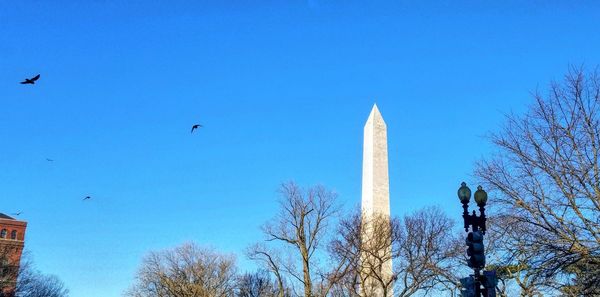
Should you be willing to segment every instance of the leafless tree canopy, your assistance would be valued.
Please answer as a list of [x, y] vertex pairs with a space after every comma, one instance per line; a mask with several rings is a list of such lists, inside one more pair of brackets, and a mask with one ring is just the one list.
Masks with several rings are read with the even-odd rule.
[[457, 237], [453, 231], [454, 223], [443, 211], [436, 207], [427, 207], [404, 217], [400, 246], [400, 256], [396, 265], [399, 272], [398, 284], [400, 289], [399, 296], [411, 296], [420, 290], [427, 293], [432, 290], [454, 290], [458, 285], [458, 277], [464, 265], [461, 261], [466, 249], [463, 237]]
[[[250, 253], [251, 257], [261, 260], [276, 276], [280, 282], [283, 273], [287, 275], [292, 283], [299, 283], [302, 294], [307, 297], [322, 295], [326, 295], [331, 286], [328, 282], [327, 277], [328, 273], [318, 266], [316, 256], [321, 246], [322, 241], [326, 238], [328, 225], [337, 211], [335, 204], [336, 194], [321, 186], [312, 187], [305, 190], [292, 182], [282, 184], [280, 190], [281, 198], [279, 202], [280, 206], [279, 211], [274, 219], [263, 226], [263, 231], [266, 236], [266, 245], [256, 245]], [[283, 250], [287, 251], [285, 258], [279, 253]]]
[[[19, 263], [16, 262], [16, 258], [13, 257], [15, 247], [11, 245], [0, 247], [0, 287], [9, 287], [14, 288], [14, 296], [19, 297], [67, 297], [69, 293], [64, 284], [59, 278], [53, 275], [46, 275], [36, 270], [28, 253], [24, 252]], [[4, 296], [0, 290], [0, 297]], [[16, 283], [13, 281], [16, 279]]]
[[527, 276], [529, 280], [524, 283], [523, 290], [541, 284], [558, 288], [568, 295], [599, 294], [600, 280], [600, 168], [598, 162], [600, 150], [600, 82], [597, 72], [587, 73], [580, 69], [572, 69], [561, 82], [552, 82], [547, 93], [538, 92], [534, 94], [535, 102], [525, 115], [508, 115], [506, 127], [491, 138], [498, 149], [498, 154], [479, 163], [475, 172], [491, 191], [495, 204], [502, 204], [502, 209], [498, 215], [499, 231], [503, 232], [501, 245], [504, 249], [503, 263], [512, 269], [512, 277]]
[[[341, 292], [339, 296], [373, 296], [373, 291], [377, 290], [385, 294], [394, 286], [396, 296], [410, 296], [416, 294], [425, 294], [432, 290], [454, 290], [458, 284], [457, 276], [461, 266], [461, 259], [464, 249], [463, 241], [452, 235], [453, 222], [438, 208], [427, 208], [406, 216], [402, 221], [396, 218], [374, 217], [366, 225], [359, 210], [351, 216], [341, 221], [338, 230], [338, 238], [331, 242], [330, 250], [333, 258], [344, 264], [337, 277], [339, 281], [334, 292]], [[391, 280], [384, 277], [380, 268], [390, 259], [394, 262], [393, 275]], [[362, 236], [367, 225], [371, 228], [369, 236]], [[368, 281], [369, 278], [376, 281]]]
[[220, 254], [212, 250], [200, 247], [193, 243], [187, 243], [173, 249], [160, 252], [153, 252], [146, 256], [138, 272], [136, 283], [126, 295], [136, 297], [233, 297], [236, 283], [236, 268], [233, 256]]
[[276, 297], [280, 295], [279, 292], [280, 292], [276, 283], [272, 281], [269, 272], [265, 270], [260, 270], [254, 273], [247, 273], [239, 277], [237, 286], [237, 290], [236, 297]]
[[58, 277], [53, 275], [45, 275], [35, 271], [29, 271], [21, 274], [16, 293], [16, 297], [65, 297], [69, 296], [69, 291]]

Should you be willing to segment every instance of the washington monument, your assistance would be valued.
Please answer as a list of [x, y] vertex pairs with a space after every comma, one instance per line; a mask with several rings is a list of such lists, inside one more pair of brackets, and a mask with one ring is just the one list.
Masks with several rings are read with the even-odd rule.
[[[362, 264], [365, 274], [361, 279], [363, 280], [361, 289], [364, 294], [375, 297], [387, 297], [393, 295], [392, 265], [391, 256], [391, 244], [388, 236], [375, 229], [382, 229], [373, 225], [374, 219], [382, 219], [386, 226], [389, 221], [390, 213], [389, 190], [387, 135], [387, 128], [382, 116], [378, 109], [377, 105], [374, 105], [364, 128], [363, 161], [362, 190], [362, 200], [361, 205], [363, 226], [362, 243], [370, 246], [365, 249], [371, 249], [375, 246], [377, 257], [363, 255]], [[383, 279], [377, 282], [372, 276], [374, 270]], [[373, 260], [374, 258], [385, 259], [383, 263]], [[387, 285], [382, 285], [382, 281]]]

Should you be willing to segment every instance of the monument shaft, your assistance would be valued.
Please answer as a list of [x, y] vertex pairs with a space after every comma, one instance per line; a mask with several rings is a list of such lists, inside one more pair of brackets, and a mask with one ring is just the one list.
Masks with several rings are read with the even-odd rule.
[[[367, 256], [367, 252], [361, 257], [363, 273], [362, 293], [366, 295], [376, 297], [384, 297], [393, 296], [392, 266], [389, 221], [390, 214], [389, 191], [388, 157], [387, 142], [387, 127], [376, 105], [374, 105], [364, 128], [363, 161], [362, 190], [362, 201], [361, 205], [363, 226], [362, 239], [363, 249], [370, 249], [380, 256], [378, 257]], [[383, 282], [373, 277], [372, 273], [377, 273]]]
[[363, 214], [370, 215], [377, 214], [390, 216], [389, 197], [388, 153], [387, 150], [387, 127], [376, 105], [373, 108], [364, 128], [363, 165], [362, 198], [362, 208]]

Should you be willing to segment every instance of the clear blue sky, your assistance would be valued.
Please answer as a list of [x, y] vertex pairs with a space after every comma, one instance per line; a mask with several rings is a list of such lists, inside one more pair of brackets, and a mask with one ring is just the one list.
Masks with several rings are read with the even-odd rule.
[[[476, 183], [470, 175], [476, 159], [489, 154], [491, 147], [482, 136], [500, 126], [504, 113], [524, 110], [531, 101], [530, 92], [562, 77], [570, 64], [592, 67], [600, 63], [600, 7], [592, 2], [504, 1], [439, 1], [434, 4], [404, 4], [373, 1], [216, 1], [74, 1], [0, 1], [0, 213], [24, 212], [21, 218], [28, 221], [27, 246], [40, 270], [60, 276], [75, 297], [118, 296], [130, 285], [143, 255], [151, 250], [172, 247], [189, 240], [238, 254], [241, 267], [251, 267], [241, 254], [245, 247], [261, 238], [259, 226], [274, 215], [277, 185], [292, 178], [302, 185], [321, 183], [336, 190], [347, 207], [359, 204], [361, 184], [362, 129], [373, 103], [377, 103], [388, 125], [392, 213], [400, 215], [426, 205], [440, 205], [458, 220], [461, 210], [455, 193], [461, 181]], [[41, 78], [35, 86], [17, 84], [21, 79], [41, 72]], [[191, 136], [190, 125], [198, 122], [206, 126]], [[89, 202], [80, 201], [86, 194], [95, 197]]]

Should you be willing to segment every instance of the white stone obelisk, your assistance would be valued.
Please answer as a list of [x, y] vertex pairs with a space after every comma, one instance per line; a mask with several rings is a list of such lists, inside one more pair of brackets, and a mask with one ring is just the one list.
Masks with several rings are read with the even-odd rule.
[[[361, 205], [364, 228], [363, 238], [363, 242], [368, 242], [368, 237], [373, 235], [373, 227], [368, 225], [373, 218], [382, 218], [389, 221], [390, 213], [389, 190], [388, 160], [387, 139], [387, 127], [380, 112], [375, 103], [364, 127], [363, 164], [362, 187], [362, 201]], [[391, 280], [392, 276], [392, 263], [391, 258], [383, 264], [379, 273], [386, 280]], [[391, 244], [384, 250], [380, 251], [380, 254], [391, 255]], [[380, 288], [371, 293], [375, 297], [384, 297]], [[379, 287], [372, 279], [366, 282], [363, 286], [372, 286]], [[385, 297], [393, 295], [393, 285], [389, 289]], [[363, 263], [368, 263], [363, 257]]]

